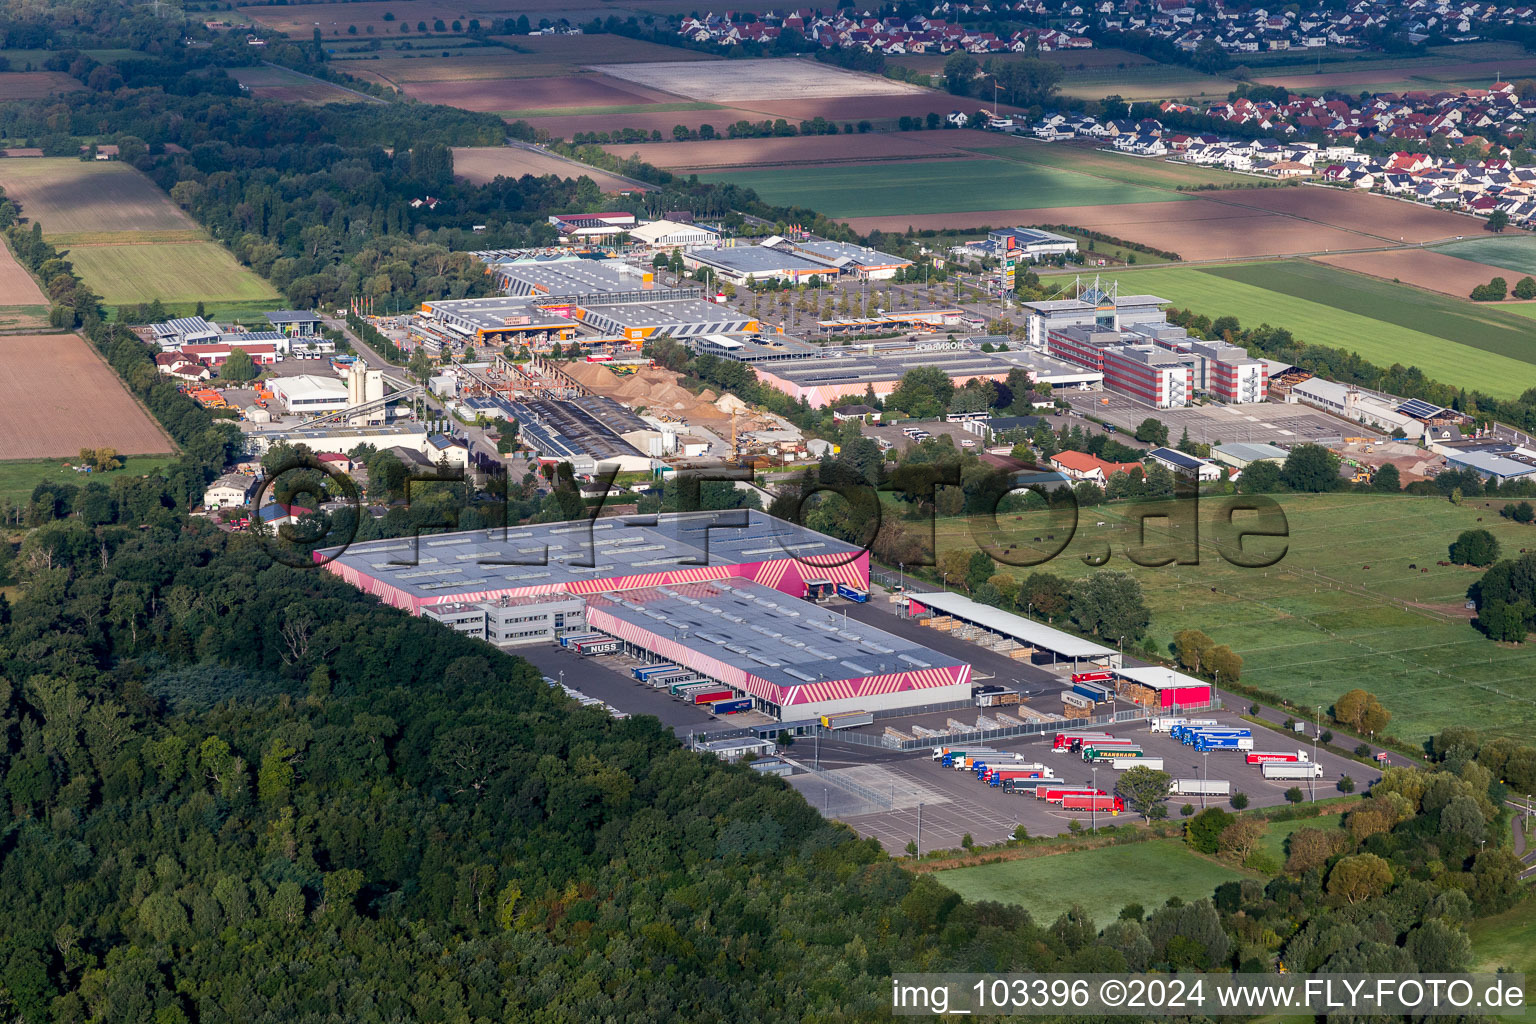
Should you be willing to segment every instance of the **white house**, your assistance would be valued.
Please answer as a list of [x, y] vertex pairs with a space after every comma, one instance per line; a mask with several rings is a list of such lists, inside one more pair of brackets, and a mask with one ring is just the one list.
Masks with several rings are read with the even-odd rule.
[[247, 504], [255, 490], [257, 482], [254, 476], [243, 474], [225, 474], [209, 485], [204, 494], [203, 505], [208, 508], [225, 508], [242, 506]]

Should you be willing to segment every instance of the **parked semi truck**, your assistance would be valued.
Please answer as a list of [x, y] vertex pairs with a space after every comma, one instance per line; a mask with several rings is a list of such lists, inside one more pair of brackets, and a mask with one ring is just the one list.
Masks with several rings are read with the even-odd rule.
[[1072, 750], [1075, 744], [1085, 740], [1104, 739], [1112, 739], [1111, 734], [1104, 732], [1083, 731], [1059, 733], [1055, 737], [1053, 743], [1053, 751], [1058, 752]]
[[1120, 797], [1109, 795], [1096, 795], [1080, 793], [1066, 795], [1060, 803], [1064, 811], [1099, 811], [1117, 815], [1124, 810], [1124, 803]]
[[874, 722], [873, 713], [868, 711], [849, 711], [821, 716], [820, 720], [823, 727], [834, 730], [849, 728], [871, 724]]
[[1323, 776], [1323, 768], [1320, 763], [1310, 762], [1269, 762], [1261, 765], [1263, 777], [1270, 780], [1283, 780], [1317, 778]]
[[1254, 742], [1251, 736], [1200, 736], [1193, 745], [1196, 751], [1202, 753], [1214, 751], [1249, 751], [1253, 749]]
[[1062, 780], [1050, 777], [1045, 777], [1036, 779], [1003, 779], [1000, 787], [1006, 792], [1013, 792], [1022, 795], [1034, 796], [1039, 789], [1063, 785]]
[[1215, 727], [1220, 724], [1215, 720], [1205, 719], [1193, 719], [1173, 717], [1154, 718], [1150, 725], [1150, 730], [1155, 733], [1168, 733], [1178, 726], [1187, 726], [1196, 728], [1203, 727]]
[[1275, 751], [1249, 752], [1246, 756], [1246, 761], [1249, 765], [1276, 762], [1306, 762], [1311, 759], [1306, 751], [1300, 749], [1293, 751]]
[[939, 760], [946, 767], [950, 767], [956, 759], [968, 755], [991, 755], [995, 757], [1007, 756], [1000, 751], [986, 746], [971, 746], [969, 747], [935, 748], [933, 760]]
[[1047, 779], [1051, 777], [1048, 770], [1036, 768], [1028, 769], [995, 769], [986, 773], [981, 779], [990, 786], [996, 787], [1007, 781], [1017, 781], [1027, 779]]
[[710, 707], [710, 712], [717, 715], [732, 714], [752, 710], [753, 702], [751, 698], [737, 698], [717, 702]]
[[559, 637], [559, 642], [562, 647], [570, 648], [575, 644], [585, 640], [593, 640], [601, 638], [603, 635], [598, 633], [588, 632], [589, 633], [569, 634]]
[[1089, 763], [1101, 765], [1123, 760], [1140, 760], [1150, 757], [1141, 747], [1132, 747], [1130, 748], [1109, 748], [1093, 751], [1092, 755], [1083, 759]]
[[711, 687], [707, 689], [693, 693], [690, 698], [694, 704], [713, 704], [718, 702], [732, 699], [736, 697], [736, 692], [728, 688]]
[[586, 656], [617, 653], [622, 648], [622, 641], [609, 637], [582, 641], [572, 646], [578, 654]]
[[1136, 757], [1113, 757], [1109, 757], [1109, 763], [1114, 770], [1123, 771], [1135, 767], [1144, 767], [1156, 771], [1161, 771], [1164, 767], [1164, 758], [1140, 756]]
[[1103, 794], [1104, 791], [1086, 785], [1080, 786], [1061, 785], [1054, 787], [1041, 787], [1036, 790], [1036, 797], [1048, 803], [1059, 803], [1066, 794]]
[[837, 596], [856, 603], [865, 603], [870, 599], [868, 590], [841, 583], [837, 583]]
[[1109, 703], [1114, 701], [1114, 691], [1112, 687], [1102, 684], [1090, 682], [1075, 682], [1072, 686], [1071, 691], [1096, 703]]
[[1170, 791], [1171, 795], [1190, 796], [1229, 796], [1231, 792], [1231, 783], [1226, 780], [1174, 779], [1170, 785]]
[[1047, 766], [1036, 763], [1019, 763], [1017, 764], [996, 764], [992, 765], [982, 764], [978, 766], [976, 774], [982, 780], [989, 781], [993, 776], [1010, 777], [1044, 777], [1050, 775], [1051, 769]]
[[1119, 751], [1140, 753], [1142, 749], [1136, 741], [1126, 740], [1098, 741], [1083, 744], [1079, 752], [1081, 759], [1085, 761], [1092, 760], [1096, 755], [1114, 754]]
[[681, 671], [680, 666], [669, 663], [655, 665], [639, 666], [632, 669], [632, 673], [638, 681], [648, 681], [654, 676]]

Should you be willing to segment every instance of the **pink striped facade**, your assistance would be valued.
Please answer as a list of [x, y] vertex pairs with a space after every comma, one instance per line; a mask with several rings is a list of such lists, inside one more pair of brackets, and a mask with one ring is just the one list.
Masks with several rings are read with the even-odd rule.
[[782, 708], [840, 700], [851, 700], [886, 694], [970, 684], [971, 667], [967, 664], [805, 684], [791, 687], [780, 686], [743, 669], [621, 618], [602, 606], [606, 603], [600, 598], [588, 604], [587, 623], [592, 628], [618, 637], [659, 655], [665, 659], [719, 680], [742, 692], [765, 700]]
[[856, 556], [823, 554], [731, 565], [684, 567], [653, 573], [506, 587], [474, 592], [450, 591], [438, 596], [421, 597], [333, 558], [324, 567], [361, 590], [390, 605], [418, 613], [422, 607], [449, 603], [490, 601], [505, 597], [565, 593], [584, 595], [613, 591], [737, 578], [744, 578], [798, 598], [804, 596], [804, 579], [821, 578], [865, 589], [869, 587], [869, 553], [861, 550]]
[[[838, 403], [847, 398], [862, 398], [870, 387], [878, 398], [887, 396], [896, 390], [900, 380], [865, 382], [847, 382], [832, 384], [803, 386], [757, 367], [753, 367], [760, 380], [797, 400], [804, 398], [812, 408], [823, 408]], [[981, 379], [1002, 382], [1008, 377], [1006, 373], [991, 374], [958, 375], [951, 378], [957, 388], [974, 379]]]

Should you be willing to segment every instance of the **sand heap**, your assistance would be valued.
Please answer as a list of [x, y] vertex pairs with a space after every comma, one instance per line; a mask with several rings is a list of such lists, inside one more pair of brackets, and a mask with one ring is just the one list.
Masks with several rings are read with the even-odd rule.
[[563, 364], [562, 369], [595, 393], [613, 399], [630, 408], [667, 419], [689, 422], [712, 428], [723, 426], [728, 429], [733, 411], [737, 414], [737, 430], [742, 431], [772, 429], [777, 425], [764, 417], [753, 415], [745, 402], [733, 394], [722, 395], [708, 388], [696, 395], [679, 384], [680, 374], [660, 367], [642, 367], [632, 374], [619, 376], [599, 363], [574, 362]]

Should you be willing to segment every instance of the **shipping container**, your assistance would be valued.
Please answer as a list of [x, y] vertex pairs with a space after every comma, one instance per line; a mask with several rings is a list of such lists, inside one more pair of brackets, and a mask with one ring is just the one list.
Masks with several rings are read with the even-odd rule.
[[1320, 763], [1308, 762], [1269, 762], [1261, 765], [1261, 770], [1264, 778], [1274, 780], [1285, 780], [1319, 778], [1323, 773], [1323, 768]]
[[1293, 751], [1274, 751], [1252, 752], [1247, 753], [1245, 761], [1249, 764], [1262, 764], [1272, 762], [1308, 762], [1310, 758], [1306, 751], [1300, 750]]
[[869, 599], [869, 591], [842, 583], [838, 583], [836, 588], [837, 596], [856, 603], [866, 603]]
[[711, 704], [722, 701], [736, 698], [736, 692], [728, 688], [720, 688], [716, 687], [700, 691], [690, 694], [690, 701], [695, 704]]
[[655, 675], [646, 680], [647, 684], [657, 689], [669, 689], [677, 684], [700, 682], [698, 674], [690, 670], [682, 669], [672, 672]]
[[715, 684], [693, 680], [675, 682], [669, 686], [669, 693], [673, 696], [684, 696], [687, 691], [696, 691], [702, 688], [711, 687], [719, 688]]
[[752, 710], [753, 702], [750, 697], [719, 701], [710, 708], [711, 713], [718, 715], [731, 714]]
[[612, 638], [606, 638], [599, 640], [584, 641], [574, 647], [578, 654], [589, 655], [611, 654], [619, 652], [622, 646], [622, 642]]
[[1171, 795], [1190, 796], [1229, 796], [1231, 791], [1231, 782], [1224, 780], [1174, 779], [1169, 787]]
[[640, 681], [646, 681], [655, 676], [672, 673], [680, 671], [680, 666], [669, 663], [655, 665], [639, 666], [632, 669], [633, 676]]
[[823, 727], [828, 729], [835, 730], [873, 724], [874, 720], [872, 712], [862, 711], [849, 711], [822, 716], [820, 720]]

